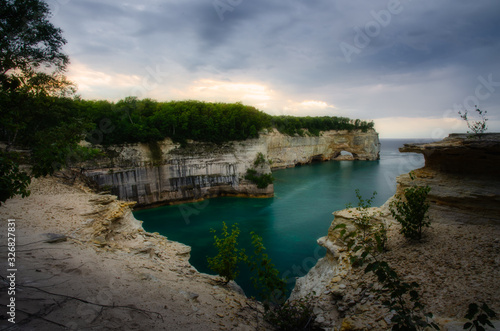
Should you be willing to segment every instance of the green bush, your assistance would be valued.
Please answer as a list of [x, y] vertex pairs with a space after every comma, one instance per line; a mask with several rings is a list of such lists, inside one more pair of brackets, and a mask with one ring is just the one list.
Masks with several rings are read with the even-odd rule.
[[324, 330], [316, 325], [315, 320], [316, 317], [313, 311], [311, 295], [295, 300], [289, 300], [271, 309], [266, 313], [265, 320], [273, 326], [275, 330], [285, 331], [304, 330]]
[[315, 321], [315, 317], [312, 306], [312, 300], [310, 296], [296, 300], [286, 300], [286, 280], [279, 276], [279, 272], [266, 253], [264, 253], [265, 249], [262, 238], [253, 232], [251, 232], [254, 251], [253, 255], [247, 258], [247, 263], [254, 274], [251, 278], [254, 287], [258, 292], [263, 301], [265, 310], [264, 319], [276, 330], [316, 330]]
[[257, 155], [256, 160], [254, 162], [254, 166], [257, 167], [266, 164], [266, 160], [264, 155], [262, 154], [264, 153], [259, 152]]
[[[430, 206], [430, 205], [427, 199], [430, 191], [430, 186], [413, 186], [404, 190], [403, 197], [400, 196], [390, 203], [390, 211], [394, 218], [402, 225], [401, 232], [406, 238], [421, 240], [424, 227], [429, 227], [431, 222], [426, 214]], [[412, 180], [414, 179], [413, 174], [409, 173]]]
[[23, 171], [19, 169], [19, 156], [14, 153], [4, 152], [0, 150], [0, 205], [8, 199], [13, 197], [18, 194], [23, 197], [29, 196], [30, 192], [28, 189], [29, 184], [31, 183], [31, 179], [29, 175]]
[[496, 313], [488, 307], [487, 303], [483, 303], [480, 307], [477, 303], [471, 303], [468, 308], [465, 318], [470, 321], [464, 324], [463, 329], [470, 331], [474, 330], [479, 331], [483, 331], [486, 329], [483, 327], [487, 325], [493, 328], [495, 327], [488, 318], [496, 318]]
[[[248, 265], [253, 274], [251, 278], [254, 287], [258, 292], [263, 301], [265, 310], [263, 314], [264, 319], [273, 326], [274, 330], [316, 330], [315, 323], [315, 317], [312, 310], [311, 299], [309, 296], [298, 300], [286, 301], [286, 280], [279, 276], [279, 272], [266, 253], [262, 238], [255, 233], [251, 231], [252, 243], [254, 250], [252, 256], [247, 256], [244, 250], [239, 248], [238, 238], [240, 231], [236, 223], [233, 225], [231, 234], [229, 234], [225, 223], [223, 221], [222, 237], [214, 236], [214, 244], [218, 251], [216, 257], [207, 257], [210, 268], [224, 278], [226, 283], [236, 278], [239, 273], [238, 265], [243, 262]], [[217, 232], [212, 229], [211, 232]]]
[[270, 305], [278, 305], [283, 303], [286, 297], [286, 281], [279, 277], [279, 272], [266, 253], [264, 253], [265, 249], [262, 238], [253, 232], [251, 232], [252, 240], [252, 244], [254, 248], [254, 252], [252, 256], [249, 257], [245, 260], [254, 274], [251, 278], [254, 287], [258, 292], [260, 296], [264, 301], [265, 310], [269, 309]]
[[424, 313], [424, 306], [420, 301], [418, 290], [419, 284], [415, 282], [410, 283], [404, 282], [394, 270], [381, 257], [386, 248], [387, 235], [385, 227], [381, 224], [377, 227], [368, 210], [375, 195], [366, 200], [361, 197], [357, 189], [356, 194], [359, 201], [357, 209], [358, 213], [354, 221], [356, 229], [348, 233], [346, 224], [337, 224], [332, 231], [340, 229], [340, 237], [348, 249], [348, 255], [353, 266], [358, 267], [366, 266], [364, 270], [365, 273], [373, 272], [381, 286], [381, 290], [377, 291], [379, 296], [382, 300], [382, 304], [394, 313], [391, 322], [393, 323], [392, 330], [401, 330], [412, 331], [423, 330], [429, 327], [439, 330], [438, 326], [431, 321], [432, 313]]
[[[459, 111], [458, 113], [463, 120], [466, 121], [468, 128], [476, 135], [484, 133], [487, 129], [487, 124], [485, 123], [489, 120], [486, 117], [487, 111], [483, 111], [476, 107], [475, 105], [475, 111], [479, 120], [472, 120], [469, 116], [468, 110], [464, 110], [464, 112]], [[468, 133], [472, 133], [469, 130]]]
[[214, 245], [218, 250], [216, 257], [207, 257], [208, 264], [209, 268], [223, 278], [226, 283], [234, 279], [238, 276], [239, 272], [238, 264], [242, 261], [247, 260], [243, 250], [238, 247], [238, 238], [240, 231], [237, 224], [233, 224], [231, 234], [229, 234], [227, 226], [224, 221], [220, 238], [216, 235], [216, 230], [212, 229], [211, 230], [214, 234]]
[[246, 173], [245, 178], [246, 179], [257, 185], [258, 188], [261, 189], [267, 188], [268, 186], [274, 182], [274, 178], [271, 173], [267, 174], [258, 174], [258, 173], [255, 169], [249, 168]]

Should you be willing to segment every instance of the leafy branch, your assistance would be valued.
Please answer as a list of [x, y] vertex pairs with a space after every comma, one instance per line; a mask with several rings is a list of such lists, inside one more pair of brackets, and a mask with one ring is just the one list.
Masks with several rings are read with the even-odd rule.
[[417, 290], [419, 286], [416, 282], [408, 283], [403, 281], [394, 269], [385, 261], [380, 258], [381, 254], [386, 250], [387, 236], [386, 228], [382, 223], [377, 225], [373, 218], [373, 214], [369, 214], [368, 208], [370, 208], [374, 195], [369, 200], [364, 200], [357, 189], [356, 194], [359, 200], [354, 222], [356, 229], [347, 233], [347, 224], [337, 224], [333, 230], [340, 229], [340, 238], [348, 248], [350, 260], [354, 268], [366, 266], [363, 272], [368, 273], [372, 272], [377, 278], [382, 287], [377, 293], [385, 298], [381, 303], [394, 313], [391, 321], [393, 325], [392, 330], [422, 330], [429, 326], [439, 331], [438, 326], [431, 321], [432, 313], [424, 313], [424, 307]]
[[493, 328], [495, 327], [488, 318], [492, 318], [496, 317], [496, 313], [488, 307], [487, 303], [482, 303], [481, 307], [477, 303], [471, 303], [468, 308], [468, 310], [465, 316], [466, 320], [467, 319], [471, 321], [464, 324], [463, 329], [467, 329], [469, 331], [474, 330], [480, 331], [484, 331], [486, 328], [482, 327], [487, 325]]
[[[393, 217], [402, 225], [401, 232], [406, 238], [420, 240], [422, 237], [424, 227], [430, 227], [430, 221], [427, 213], [430, 206], [427, 198], [431, 188], [428, 186], [414, 186], [405, 189], [403, 195], [398, 196], [395, 200], [390, 203], [390, 210]], [[414, 174], [410, 172], [410, 176], [411, 180], [414, 180]]]
[[[462, 119], [466, 121], [468, 128], [475, 134], [480, 134], [484, 133], [487, 129], [487, 124], [485, 123], [489, 120], [486, 117], [487, 111], [483, 111], [478, 108], [474, 106], [479, 120], [471, 120], [469, 114], [468, 110], [464, 110], [463, 112], [459, 111], [458, 113]], [[469, 130], [468, 133], [472, 133]]]

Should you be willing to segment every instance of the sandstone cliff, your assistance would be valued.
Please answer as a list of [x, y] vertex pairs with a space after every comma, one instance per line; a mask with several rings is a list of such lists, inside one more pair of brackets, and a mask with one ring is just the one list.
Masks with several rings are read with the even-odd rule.
[[[255, 319], [255, 311], [249, 308], [262, 309], [259, 304], [245, 297], [239, 287], [233, 282], [226, 286], [218, 282], [218, 277], [199, 273], [189, 263], [190, 247], [170, 240], [158, 234], [145, 232], [140, 222], [134, 218], [131, 207], [134, 203], [117, 200], [115, 196], [92, 193], [78, 178], [71, 186], [54, 177], [34, 178], [30, 186], [31, 196], [24, 198], [16, 196], [0, 206], [0, 218], [5, 219], [16, 219], [16, 275], [15, 282], [16, 324], [9, 323], [6, 318], [0, 319], [0, 330], [36, 330], [43, 331], [72, 330], [237, 330], [267, 330], [267, 325]], [[0, 276], [2, 291], [0, 302], [4, 307], [8, 304], [6, 273], [2, 272]], [[7, 222], [0, 222], [0, 242], [7, 243]], [[7, 257], [8, 245], [0, 245], [0, 254]]]
[[[389, 251], [383, 257], [407, 282], [416, 281], [421, 285], [421, 296], [427, 310], [433, 312], [438, 323], [450, 330], [461, 330], [464, 322], [463, 317], [470, 302], [486, 302], [496, 313], [500, 311], [500, 285], [498, 281], [500, 266], [500, 179], [498, 175], [499, 163], [500, 134], [490, 134], [470, 139], [465, 135], [453, 135], [440, 142], [429, 144], [418, 144], [406, 145], [399, 150], [406, 152], [419, 152], [425, 156], [426, 166], [415, 171], [416, 178], [413, 182], [408, 174], [397, 177], [398, 185], [397, 194], [410, 185], [429, 185], [431, 189], [429, 196], [431, 204], [429, 214], [432, 224], [426, 231], [424, 239], [417, 243], [410, 243], [399, 234], [400, 225], [390, 216], [388, 205], [392, 198], [379, 208], [372, 208], [373, 221], [390, 226], [388, 234]], [[319, 239], [318, 244], [326, 248], [326, 256], [318, 261], [306, 276], [298, 279], [291, 298], [303, 297], [314, 292], [314, 304], [318, 319], [327, 328], [335, 327], [341, 330], [380, 330], [389, 328], [391, 312], [387, 311], [371, 288], [376, 288], [377, 284], [374, 278], [351, 266], [347, 257], [347, 249], [339, 239], [339, 231], [333, 228], [342, 222], [349, 228], [354, 228], [354, 209], [334, 212], [335, 218], [326, 236]]]
[[[264, 136], [267, 147], [268, 156], [272, 163], [273, 168], [293, 167], [298, 164], [306, 164], [315, 161], [323, 161], [335, 159], [352, 160], [379, 160], [380, 145], [378, 135], [375, 131], [366, 132], [330, 131], [324, 132], [320, 137], [292, 137], [281, 134], [276, 131], [274, 131]], [[352, 156], [345, 157], [340, 153], [343, 151], [350, 152]]]
[[[259, 138], [238, 142], [230, 142], [222, 145], [194, 142], [190, 142], [184, 147], [167, 139], [157, 144], [137, 144], [121, 146], [113, 146], [105, 148], [106, 156], [90, 164], [84, 164], [85, 174], [97, 182], [101, 188], [109, 188], [120, 200], [137, 201], [139, 206], [190, 201], [221, 196], [272, 197], [274, 192], [273, 184], [260, 190], [254, 183], [244, 179], [247, 169], [254, 168], [261, 174], [270, 173], [271, 169], [296, 166], [294, 165], [334, 159], [369, 160], [378, 160], [380, 147], [378, 135], [375, 131], [361, 132], [333, 131], [325, 132], [319, 137], [289, 137], [274, 130], [261, 134]], [[261, 153], [267, 161], [255, 167], [254, 162]], [[352, 156], [342, 156], [341, 151], [351, 152]]]

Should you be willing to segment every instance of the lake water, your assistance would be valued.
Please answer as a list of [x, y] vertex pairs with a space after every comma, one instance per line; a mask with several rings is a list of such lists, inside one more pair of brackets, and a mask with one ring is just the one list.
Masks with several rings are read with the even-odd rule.
[[[373, 192], [377, 192], [372, 206], [380, 206], [396, 191], [396, 176], [424, 166], [423, 155], [410, 153], [399, 153], [398, 148], [409, 142], [425, 142], [430, 140], [388, 139], [381, 139], [381, 159], [377, 161], [333, 161], [300, 166], [293, 168], [273, 171], [275, 197], [264, 199], [236, 198], [219, 198], [193, 203], [142, 210], [134, 212], [135, 218], [144, 221], [143, 227], [148, 232], [158, 232], [172, 240], [192, 246], [190, 263], [200, 272], [214, 274], [207, 266], [207, 256], [213, 256], [217, 253], [213, 246], [213, 235], [209, 229], [216, 229], [219, 234], [223, 220], [229, 227], [236, 222], [241, 230], [240, 242], [247, 252], [251, 252], [250, 232], [254, 231], [262, 237], [267, 253], [281, 274], [288, 279], [289, 290], [295, 283], [295, 277], [302, 277], [325, 253], [324, 249], [318, 246], [316, 242], [318, 238], [326, 235], [333, 218], [332, 212], [345, 208], [346, 203], [357, 203], [355, 189], [359, 189], [364, 198], [369, 198]], [[248, 269], [242, 268], [240, 276], [236, 280], [248, 296], [256, 295], [251, 284]]]

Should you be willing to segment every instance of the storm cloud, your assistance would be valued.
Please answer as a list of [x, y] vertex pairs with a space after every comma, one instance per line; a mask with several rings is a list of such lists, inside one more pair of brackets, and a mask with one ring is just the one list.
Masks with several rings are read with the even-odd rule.
[[129, 95], [154, 98], [162, 101], [174, 99], [201, 99], [209, 101], [241, 101], [273, 114], [313, 115], [338, 115], [374, 120], [382, 136], [438, 137], [453, 131], [466, 131], [465, 125], [459, 121], [457, 111], [477, 105], [488, 112], [490, 131], [500, 130], [500, 35], [500, 2], [493, 0], [474, 2], [459, 0], [412, 0], [335, 1], [317, 0], [192, 0], [96, 1], [52, 0], [53, 23], [62, 28], [68, 43], [65, 48], [72, 62], [67, 75], [81, 87], [79, 93], [85, 98], [103, 98], [114, 100]]

